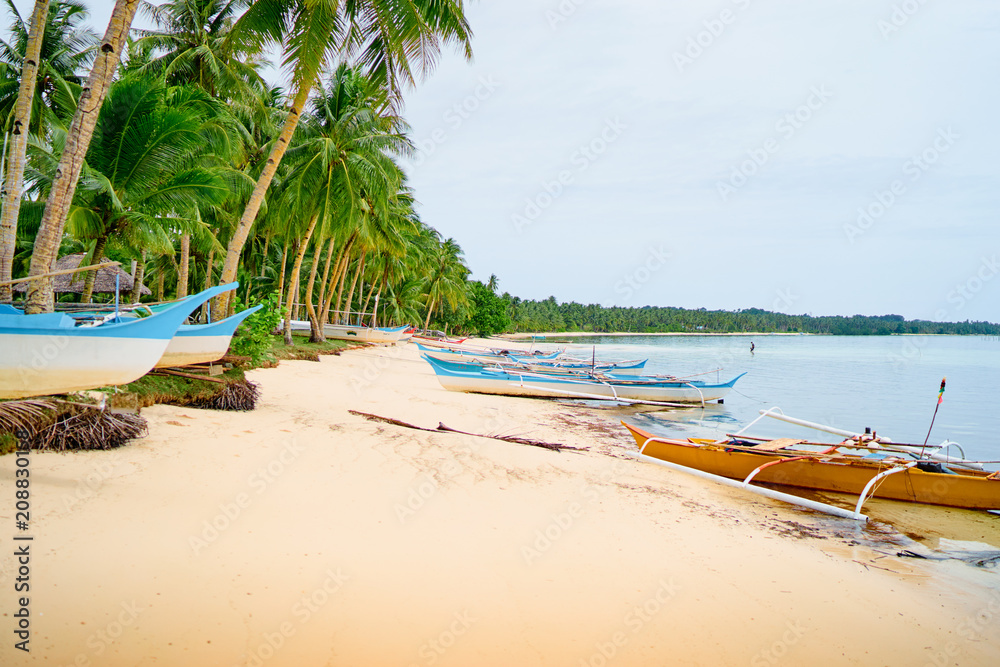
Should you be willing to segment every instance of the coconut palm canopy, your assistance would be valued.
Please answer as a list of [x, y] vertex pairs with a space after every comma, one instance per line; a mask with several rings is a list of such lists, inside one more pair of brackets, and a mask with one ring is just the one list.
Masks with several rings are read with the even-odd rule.
[[[174, 299], [219, 283], [240, 282], [239, 301], [247, 305], [267, 300], [289, 307], [286, 319], [310, 319], [313, 338], [323, 339], [324, 323], [379, 307], [377, 324], [419, 324], [454, 330], [469, 321], [468, 272], [461, 249], [419, 218], [413, 191], [399, 162], [414, 151], [399, 96], [402, 86], [429, 72], [446, 45], [468, 56], [471, 36], [462, 0], [434, 0], [283, 3], [277, 0], [168, 0], [155, 6], [117, 1], [105, 47], [95, 50], [67, 44], [60, 81], [87, 82], [84, 87], [65, 85], [50, 93], [43, 67], [31, 88], [20, 74], [16, 48], [0, 59], [0, 112], [22, 102], [20, 89], [38, 90], [36, 117], [52, 121], [31, 123], [26, 139], [0, 161], [23, 170], [23, 187], [12, 188], [0, 236], [0, 282], [110, 260], [137, 267], [133, 273], [116, 268], [55, 277], [52, 292], [77, 294], [60, 299], [88, 302], [91, 294], [118, 291], [136, 300], [154, 290], [157, 300]], [[52, 0], [35, 22], [20, 20], [3, 44], [27, 43], [71, 33], [86, 0]], [[19, 285], [27, 313], [53, 309], [48, 277]], [[288, 89], [268, 88], [261, 75], [272, 46], [292, 76]], [[129, 30], [135, 4], [146, 5], [155, 30]], [[212, 310], [222, 313], [235, 305], [219, 301]], [[10, 302], [11, 294], [0, 290], [0, 302]]]
[[[130, 292], [134, 285], [132, 276], [116, 265], [112, 265], [111, 260], [104, 259], [100, 264], [108, 264], [107, 267], [95, 270], [96, 276], [93, 289], [93, 293], [114, 293], [116, 289], [116, 274], [119, 278], [118, 289], [120, 293]], [[83, 293], [87, 272], [57, 276], [53, 278], [54, 292], [59, 293]], [[53, 271], [59, 271], [78, 268], [87, 254], [80, 253], [65, 256], [57, 260]], [[15, 286], [15, 291], [22, 292], [27, 291], [27, 282]], [[151, 291], [143, 284], [140, 288], [142, 295], [150, 295]]]

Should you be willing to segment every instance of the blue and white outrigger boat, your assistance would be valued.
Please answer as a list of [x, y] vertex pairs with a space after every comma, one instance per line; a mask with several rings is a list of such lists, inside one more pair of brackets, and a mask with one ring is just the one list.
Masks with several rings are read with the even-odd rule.
[[[323, 324], [324, 335], [329, 338], [370, 343], [394, 343], [408, 340], [412, 334], [408, 334], [409, 325], [404, 325], [397, 327], [370, 327], [362, 325], [332, 324]], [[310, 322], [306, 320], [291, 320], [291, 327], [292, 331], [311, 331]]]
[[415, 342], [419, 351], [426, 353], [433, 353], [442, 359], [454, 361], [466, 361], [472, 358], [499, 359], [513, 359], [524, 360], [532, 362], [554, 360], [562, 354], [559, 350], [551, 353], [523, 354], [515, 355], [512, 351], [504, 349], [452, 347], [448, 348], [429, 346], [419, 342]]
[[227, 353], [232, 338], [236, 330], [245, 319], [262, 308], [260, 304], [217, 322], [198, 325], [181, 325], [167, 347], [156, 368], [162, 368], [212, 362], [219, 360]]
[[619, 375], [639, 375], [648, 360], [636, 360], [616, 362], [599, 361], [589, 362], [582, 359], [570, 358], [540, 359], [536, 357], [527, 357], [516, 355], [479, 355], [468, 353], [459, 354], [447, 351], [438, 351], [420, 347], [427, 356], [438, 360], [472, 364], [480, 366], [501, 365], [516, 367], [527, 370], [536, 370], [540, 372], [557, 372], [564, 371], [571, 372], [588, 371], [608, 373]]
[[90, 321], [78, 321], [64, 313], [26, 314], [10, 306], [0, 306], [0, 398], [19, 398], [63, 393], [131, 382], [145, 375], [160, 361], [182, 323], [201, 305], [221, 293], [235, 289], [237, 282], [211, 288], [180, 301], [145, 318], [123, 317], [116, 313]]
[[424, 354], [423, 358], [430, 364], [442, 386], [453, 391], [520, 396], [598, 399], [637, 403], [665, 404], [674, 403], [703, 403], [723, 399], [743, 374], [725, 383], [712, 384], [702, 381], [668, 377], [640, 376], [635, 377], [582, 371], [574, 373], [565, 371], [554, 373], [536, 370], [526, 370], [508, 366], [481, 366], [474, 364], [439, 360]]

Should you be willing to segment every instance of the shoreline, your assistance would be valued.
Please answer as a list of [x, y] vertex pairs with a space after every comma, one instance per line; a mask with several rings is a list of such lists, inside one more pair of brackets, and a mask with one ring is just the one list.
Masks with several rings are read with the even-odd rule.
[[831, 334], [804, 332], [659, 332], [648, 333], [616, 332], [603, 333], [582, 332], [573, 332], [525, 333], [499, 334], [494, 338], [504, 340], [529, 342], [534, 338], [540, 337], [540, 341], [551, 338], [602, 337], [669, 337], [673, 336], [714, 337], [758, 337], [781, 336], [829, 336], [852, 337], [936, 337], [959, 336], [991, 336], [991, 334], [956, 334], [920, 333], [862, 334], [855, 336], [849, 336], [842, 334]]
[[[780, 652], [787, 664], [924, 664], [955, 650], [964, 663], [988, 664], [1000, 629], [987, 623], [970, 639], [967, 625], [1000, 596], [997, 574], [958, 563], [894, 558], [868, 545], [873, 531], [628, 459], [634, 443], [617, 421], [628, 411], [592, 409], [558, 402], [446, 392], [412, 346], [363, 348], [247, 373], [262, 388], [259, 408], [246, 414], [163, 406], [144, 409], [150, 436], [115, 451], [33, 455], [32, 652], [27, 663], [5, 641], [0, 656], [26, 664], [71, 664], [82, 656], [92, 664], [361, 665], [532, 665], [661, 664], [666, 650], [675, 664], [765, 664]], [[439, 422], [462, 431], [516, 435], [587, 448], [585, 452], [560, 452], [460, 434], [417, 431], [365, 420], [347, 412], [354, 409], [434, 429]], [[15, 567], [8, 548], [0, 563], [5, 585]], [[0, 516], [13, 516], [13, 494], [0, 496]], [[13, 480], [13, 457], [2, 457], [0, 477]], [[726, 624], [726, 641], [717, 640], [718, 622]]]
[[564, 332], [562, 333], [528, 333], [500, 334], [496, 337], [512, 340], [524, 340], [531, 341], [533, 337], [560, 338], [588, 337], [593, 336], [612, 337], [647, 336], [653, 337], [662, 336], [755, 336], [759, 337], [768, 336], [816, 336], [829, 334], [820, 334], [792, 332], [751, 333], [722, 332], [718, 333], [708, 332], [666, 332], [644, 333], [616, 332], [605, 333], [583, 332]]

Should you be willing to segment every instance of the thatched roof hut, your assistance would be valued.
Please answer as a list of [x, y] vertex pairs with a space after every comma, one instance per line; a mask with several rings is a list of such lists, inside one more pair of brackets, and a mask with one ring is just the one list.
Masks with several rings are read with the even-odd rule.
[[[93, 293], [115, 293], [115, 275], [119, 276], [118, 291], [123, 294], [130, 292], [133, 287], [133, 277], [118, 266], [110, 266], [111, 260], [105, 259], [100, 263], [110, 265], [96, 270], [96, 274]], [[55, 293], [83, 293], [87, 271], [74, 274], [57, 276], [52, 279]], [[57, 271], [78, 268], [87, 253], [81, 253], [58, 258], [52, 270]], [[21, 283], [12, 288], [16, 291], [23, 292], [27, 291], [28, 283]], [[148, 295], [152, 293], [145, 285], [141, 285], [141, 295]]]

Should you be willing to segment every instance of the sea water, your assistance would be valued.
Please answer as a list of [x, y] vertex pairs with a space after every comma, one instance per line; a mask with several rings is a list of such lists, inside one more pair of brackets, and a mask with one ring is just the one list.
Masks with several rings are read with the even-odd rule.
[[[562, 340], [576, 356], [606, 360], [649, 359], [645, 372], [723, 382], [745, 372], [723, 403], [685, 409], [633, 408], [621, 418], [659, 436], [692, 437], [720, 438], [736, 432], [760, 416], [758, 411], [778, 407], [787, 415], [854, 432], [863, 432], [867, 427], [894, 442], [936, 445], [948, 440], [959, 443], [967, 458], [1000, 462], [1000, 337], [926, 336], [706, 335], [702, 336], [604, 336], [558, 339], [549, 336], [546, 344]], [[1000, 560], [1000, 516], [993, 513], [870, 499], [863, 510], [874, 520], [856, 533], [856, 538], [882, 548], [887, 544], [909, 548], [908, 537], [944, 556], [974, 562], [984, 558], [995, 566]], [[796, 438], [822, 442], [838, 442], [843, 438], [764, 417], [745, 432], [747, 436]], [[792, 492], [853, 509], [857, 497], [797, 489]], [[942, 378], [947, 377], [946, 389], [928, 438]], [[830, 519], [831, 529], [841, 530], [842, 519]], [[1000, 469], [1000, 463], [985, 466], [992, 470]]]
[[[710, 404], [709, 410], [648, 411], [634, 420], [636, 424], [659, 435], [679, 437], [719, 437], [735, 432], [759, 416], [759, 411], [777, 406], [787, 415], [854, 432], [863, 432], [867, 427], [897, 443], [923, 444], [934, 416], [941, 380], [947, 376], [946, 389], [928, 440], [929, 446], [949, 439], [960, 444], [968, 458], [1000, 461], [1000, 338], [979, 336], [826, 336], [809, 335], [715, 336], [600, 336], [565, 339], [573, 355], [590, 358], [595, 350], [598, 360], [649, 359], [644, 372], [723, 382], [745, 372], [721, 406]], [[766, 437], [793, 437], [831, 442], [839, 438], [765, 417], [746, 433]]]

